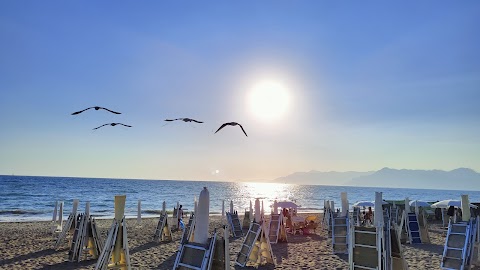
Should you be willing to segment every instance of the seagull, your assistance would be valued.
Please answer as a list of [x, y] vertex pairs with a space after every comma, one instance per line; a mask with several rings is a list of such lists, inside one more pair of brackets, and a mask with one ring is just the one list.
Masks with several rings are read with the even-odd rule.
[[204, 122], [188, 118], [179, 118], [175, 119], [166, 119], [163, 121], [170, 121], [168, 122], [179, 120], [186, 122], [191, 122], [202, 123]]
[[121, 123], [109, 123], [102, 125], [98, 127], [92, 129], [94, 130], [98, 129], [104, 126], [110, 125], [111, 126], [122, 125], [126, 127], [131, 127], [133, 126], [123, 124]]
[[87, 110], [94, 108], [96, 110], [102, 109], [110, 112], [116, 114], [121, 114], [120, 112], [116, 112], [103, 107], [95, 106], [94, 107], [90, 107], [83, 110], [72, 113], [71, 115], [74, 115], [79, 114]]
[[219, 129], [214, 133], [216, 133], [226, 126], [228, 125], [232, 126], [236, 126], [236, 125], [240, 126], [240, 127], [245, 135], [248, 137], [247, 133], [245, 131], [242, 126], [243, 125], [238, 124], [240, 123], [232, 122], [227, 122], [229, 123], [225, 123], [221, 125]]

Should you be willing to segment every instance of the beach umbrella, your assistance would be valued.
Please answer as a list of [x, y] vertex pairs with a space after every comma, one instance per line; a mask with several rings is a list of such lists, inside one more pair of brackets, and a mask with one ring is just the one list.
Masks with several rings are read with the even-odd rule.
[[255, 222], [259, 223], [261, 220], [260, 206], [260, 202], [258, 198], [255, 201], [255, 209], [254, 218]]
[[249, 219], [252, 220], [253, 220], [253, 211], [252, 202], [250, 199], [249, 214]]
[[278, 202], [277, 205], [278, 207], [285, 208], [293, 208], [295, 209], [299, 207], [298, 205], [292, 202], [288, 201], [281, 201], [283, 202]]
[[198, 212], [194, 219], [196, 219], [194, 231], [194, 243], [207, 244], [208, 242], [208, 238], [209, 216], [209, 191], [205, 186], [200, 193], [197, 209]]
[[355, 203], [352, 205], [355, 207], [374, 207], [374, 202], [370, 201], [359, 201]]
[[429, 207], [432, 205], [427, 202], [418, 200], [412, 200], [414, 201], [410, 201], [409, 204], [412, 207]]
[[222, 217], [226, 216], [225, 215], [224, 213], [225, 211], [225, 202], [226, 201], [222, 200]]
[[263, 201], [262, 199], [261, 206], [261, 217], [263, 221], [264, 219], [264, 206]]
[[[431, 205], [431, 208], [448, 208], [451, 206], [455, 206], [453, 207], [460, 208], [461, 206], [461, 201], [459, 200], [453, 200], [449, 199], [451, 200], [443, 200], [435, 203]], [[477, 206], [472, 204], [468, 205], [473, 208], [477, 208]]]

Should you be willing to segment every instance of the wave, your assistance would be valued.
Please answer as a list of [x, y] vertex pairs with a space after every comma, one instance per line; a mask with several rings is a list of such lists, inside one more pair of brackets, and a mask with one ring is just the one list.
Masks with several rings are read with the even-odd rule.
[[143, 210], [142, 213], [151, 214], [159, 214], [163, 211], [159, 210]]
[[14, 209], [12, 210], [0, 210], [0, 215], [27, 215], [25, 214], [34, 215], [42, 214], [45, 212], [41, 211], [27, 210], [18, 209]]

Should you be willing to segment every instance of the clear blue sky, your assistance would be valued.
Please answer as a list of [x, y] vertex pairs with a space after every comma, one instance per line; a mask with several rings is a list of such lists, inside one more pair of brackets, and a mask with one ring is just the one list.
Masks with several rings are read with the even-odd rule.
[[[347, 2], [315, 1], [176, 1], [0, 1], [0, 174], [12, 174], [163, 179], [257, 180], [274, 178], [294, 172], [311, 170], [366, 171], [387, 167], [417, 169], [452, 169], [465, 166], [480, 172], [480, 1], [351, 1]], [[274, 112], [275, 118], [265, 118], [252, 109], [252, 90], [264, 80], [283, 86], [289, 98], [280, 111], [276, 101], [259, 103]], [[70, 113], [94, 105], [104, 106], [123, 113], [117, 116], [100, 111], [89, 111], [73, 117]], [[205, 121], [203, 125], [179, 122], [164, 126], [164, 118], [190, 117]], [[214, 135], [214, 131], [224, 122], [237, 121], [243, 125], [249, 136], [245, 137], [238, 127], [229, 127]], [[133, 128], [107, 127], [94, 131], [90, 129], [110, 121], [131, 124]]]

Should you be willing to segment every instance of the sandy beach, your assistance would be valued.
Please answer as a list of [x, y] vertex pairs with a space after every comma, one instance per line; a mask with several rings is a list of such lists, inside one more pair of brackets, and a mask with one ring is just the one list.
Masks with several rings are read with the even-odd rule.
[[[50, 222], [22, 222], [18, 223], [0, 223], [0, 236], [2, 240], [0, 244], [0, 269], [94, 269], [96, 260], [91, 260], [76, 262], [69, 262], [67, 258], [68, 248], [67, 242], [58, 250], [52, 249], [55, 241], [50, 231]], [[332, 253], [331, 240], [327, 236], [326, 230], [319, 227], [313, 235], [288, 235], [289, 243], [281, 243], [272, 245], [276, 265], [267, 265], [258, 269], [348, 269], [348, 255], [336, 255]], [[136, 226], [136, 219], [127, 220], [130, 254], [133, 269], [172, 269], [181, 236], [180, 232], [173, 232], [173, 242], [165, 243], [157, 243], [151, 240], [158, 220], [157, 218], [143, 218], [140, 226]], [[445, 237], [438, 225], [431, 224], [430, 232], [431, 244], [411, 245], [403, 245], [405, 257], [410, 269], [440, 269], [440, 263]], [[231, 269], [240, 269], [233, 263], [244, 238], [230, 239]], [[97, 220], [100, 232], [104, 238], [111, 224], [111, 220]], [[221, 227], [221, 216], [212, 216], [210, 220], [210, 230]]]

